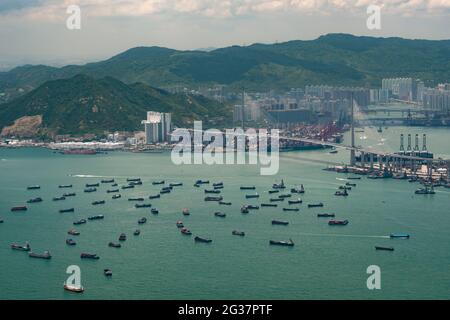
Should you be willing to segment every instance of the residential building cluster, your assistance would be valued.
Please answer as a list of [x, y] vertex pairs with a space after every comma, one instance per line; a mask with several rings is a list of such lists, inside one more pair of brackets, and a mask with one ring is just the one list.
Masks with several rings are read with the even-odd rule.
[[152, 111], [148, 111], [146, 120], [142, 121], [145, 131], [145, 140], [146, 144], [152, 144], [165, 142], [169, 142], [170, 140], [171, 127], [172, 127], [171, 113], [164, 113]]

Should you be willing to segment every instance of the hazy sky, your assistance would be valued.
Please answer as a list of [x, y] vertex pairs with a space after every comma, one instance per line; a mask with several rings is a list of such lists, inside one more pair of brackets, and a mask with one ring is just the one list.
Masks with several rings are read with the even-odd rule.
[[[450, 39], [450, 0], [388, 0], [384, 1], [370, 0], [0, 0], [0, 69], [26, 63], [40, 63], [56, 65], [97, 60], [107, 58], [131, 47], [155, 45], [179, 49], [192, 49], [233, 45], [243, 45], [258, 42], [270, 43], [297, 39], [308, 40], [327, 33], [345, 32], [360, 35], [383, 36], [397, 36], [409, 38]], [[370, 4], [381, 5], [381, 30], [368, 30], [366, 26], [367, 8]], [[81, 9], [81, 30], [68, 30], [66, 26], [68, 5], [78, 5]]]

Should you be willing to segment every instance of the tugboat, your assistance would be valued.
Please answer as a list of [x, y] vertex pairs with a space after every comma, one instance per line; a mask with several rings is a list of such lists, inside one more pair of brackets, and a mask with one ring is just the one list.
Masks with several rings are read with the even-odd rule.
[[183, 215], [187, 216], [190, 215], [190, 212], [188, 208], [184, 208], [182, 211]]
[[109, 247], [116, 248], [120, 248], [123, 246], [119, 243], [109, 242], [108, 245]]
[[63, 197], [72, 197], [76, 196], [76, 193], [67, 193], [63, 194]]
[[324, 204], [323, 203], [319, 203], [317, 204], [308, 204], [308, 208], [323, 207], [324, 207]]
[[73, 225], [80, 225], [85, 224], [88, 222], [84, 219], [81, 219], [81, 220], [73, 222]]
[[415, 194], [427, 195], [431, 195], [435, 194], [434, 188], [432, 185], [429, 189], [428, 187], [417, 189], [415, 192]]
[[225, 218], [226, 216], [226, 214], [221, 212], [216, 212], [213, 214], [217, 217]]
[[27, 190], [37, 190], [41, 188], [39, 185], [34, 185], [36, 186], [29, 186], [28, 185]]
[[277, 220], [272, 220], [272, 225], [288, 225], [289, 223], [290, 222]]
[[290, 247], [294, 246], [294, 243], [291, 238], [289, 241], [278, 241], [270, 240], [269, 243], [271, 245], [286, 246]]
[[76, 286], [69, 284], [64, 284], [64, 288], [67, 292], [68, 291], [76, 293], [82, 293], [84, 292], [84, 288], [81, 286]]
[[305, 190], [303, 184], [302, 184], [300, 188], [301, 189], [296, 188], [292, 188], [291, 191], [291, 193], [304, 194], [305, 192]]
[[218, 202], [219, 202], [223, 200], [223, 197], [222, 196], [218, 197], [208, 196], [209, 197], [205, 197], [204, 201], [208, 201], [213, 202], [211, 201]]
[[135, 208], [151, 208], [152, 205], [150, 204], [135, 204]]
[[28, 253], [29, 257], [33, 258], [44, 259], [48, 260], [52, 257], [49, 251], [44, 251], [44, 252], [45, 253], [41, 254], [30, 252]]
[[254, 186], [242, 186], [241, 185], [240, 190], [254, 190], [257, 188]]
[[350, 222], [347, 220], [331, 220], [327, 223], [331, 226], [344, 226], [348, 224]]
[[113, 273], [112, 274], [112, 270], [108, 269], [104, 269], [104, 275], [107, 277], [112, 277]]
[[104, 216], [102, 215], [95, 215], [97, 216], [92, 216], [88, 217], [88, 220], [92, 221], [95, 220], [100, 220], [104, 219]]
[[276, 207], [279, 205], [275, 204], [269, 204], [263, 203], [262, 202], [261, 207]]
[[151, 213], [155, 215], [159, 214], [159, 210], [155, 208], [152, 208], [151, 211]]
[[32, 203], [38, 203], [43, 201], [43, 199], [39, 197], [35, 198], [34, 198], [27, 201], [27, 203], [31, 204]]
[[343, 190], [345, 191], [341, 191], [339, 190], [335, 192], [335, 196], [343, 196], [345, 197], [349, 195], [346, 189]]
[[248, 199], [259, 198], [259, 194], [255, 194], [253, 195], [247, 195], [245, 196], [247, 200]]
[[149, 196], [150, 201], [151, 200], [154, 199], [158, 199], [162, 196], [159, 194], [157, 195]]
[[81, 253], [80, 258], [83, 259], [91, 259], [96, 260], [100, 259], [100, 258], [97, 254], [85, 253]]
[[303, 201], [300, 199], [296, 199], [298, 200], [289, 200], [288, 203], [289, 205], [296, 204], [301, 204]]
[[148, 220], [144, 217], [138, 220], [138, 224], [145, 224], [147, 221]]
[[113, 189], [111, 190], [107, 190], [107, 193], [117, 193], [121, 191], [118, 189]]
[[92, 202], [92, 205], [101, 205], [107, 203], [103, 200], [99, 201], [96, 201]]
[[192, 235], [191, 231], [190, 230], [186, 228], [182, 228], [180, 232], [185, 235]]
[[12, 213], [13, 212], [20, 211], [27, 211], [27, 207], [25, 206], [19, 206], [11, 208]]
[[211, 243], [213, 241], [210, 239], [203, 238], [201, 237], [197, 236], [194, 238], [195, 242], [207, 243]]
[[98, 187], [101, 185], [99, 183], [95, 183], [93, 184], [86, 184], [85, 187], [88, 188]]
[[116, 194], [112, 196], [112, 199], [117, 199], [121, 198], [121, 195], [120, 194]]
[[66, 244], [70, 246], [75, 246], [76, 244], [76, 242], [72, 239], [68, 238], [70, 239], [66, 239]]
[[73, 187], [71, 183], [70, 185], [59, 185], [58, 187], [61, 189], [68, 188], [72, 188]]
[[156, 181], [152, 182], [152, 185], [164, 185], [165, 183], [165, 181], [163, 180], [161, 181]]
[[59, 213], [70, 213], [75, 211], [75, 210], [74, 208], [71, 208], [67, 209], [63, 209], [59, 210]]
[[232, 231], [232, 235], [241, 236], [245, 236], [245, 232], [234, 230]]
[[56, 201], [61, 201], [66, 200], [66, 197], [62, 196], [60, 197], [55, 197], [51, 200]]
[[394, 249], [395, 248], [391, 247], [375, 246], [376, 251], [377, 250], [386, 251], [394, 251]]
[[221, 205], [225, 205], [229, 206], [233, 204], [230, 202], [219, 201], [220, 206]]
[[140, 230], [138, 229], [136, 229], [133, 234], [135, 235], [133, 236], [139, 236], [140, 234]]
[[327, 218], [331, 217], [334, 218], [335, 216], [335, 214], [324, 213], [322, 214], [317, 214], [317, 217]]
[[183, 228], [184, 226], [184, 225], [182, 221], [177, 221], [176, 224], [177, 228]]
[[298, 208], [283, 208], [283, 211], [286, 211], [297, 212], [301, 210]]
[[284, 189], [286, 188], [284, 182], [284, 180], [282, 180], [280, 184], [273, 184], [272, 188], [275, 189]]
[[120, 241], [126, 241], [127, 237], [126, 238], [126, 234], [122, 233], [121, 235], [120, 233], [119, 240]]
[[84, 192], [87, 193], [92, 193], [97, 191], [97, 189], [95, 188], [88, 188], [84, 189]]
[[25, 251], [27, 252], [31, 250], [31, 248], [28, 242], [26, 242], [24, 246], [17, 244], [13, 243], [12, 245], [11, 243], [11, 249], [19, 251]]
[[69, 235], [78, 236], [80, 235], [80, 232], [79, 232], [74, 229], [72, 229], [68, 231], [68, 233]]

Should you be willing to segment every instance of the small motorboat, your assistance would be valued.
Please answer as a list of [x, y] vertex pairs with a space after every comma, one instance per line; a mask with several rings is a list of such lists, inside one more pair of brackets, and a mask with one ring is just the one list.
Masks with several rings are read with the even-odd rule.
[[257, 188], [254, 186], [242, 186], [241, 185], [240, 190], [254, 190]]
[[149, 196], [150, 201], [151, 200], [154, 199], [158, 199], [162, 196], [159, 194], [157, 195], [153, 195]]
[[147, 221], [148, 220], [144, 217], [138, 220], [138, 224], [145, 224]]
[[269, 243], [271, 245], [283, 246], [287, 246], [291, 247], [294, 246], [294, 243], [291, 238], [289, 241], [280, 241], [270, 240]]
[[79, 225], [86, 224], [87, 222], [87, 220], [86, 219], [83, 219], [73, 222], [73, 225]]
[[119, 184], [115, 183], [110, 186], [112, 187], [117, 187], [118, 185]]
[[219, 182], [217, 183], [213, 183], [213, 187], [220, 187], [224, 185], [224, 183], [223, 182]]
[[376, 251], [377, 250], [384, 251], [394, 251], [394, 249], [395, 248], [391, 247], [375, 246]]
[[272, 220], [272, 225], [288, 225], [289, 223], [290, 222], [277, 220]]
[[71, 188], [74, 186], [71, 184], [69, 185], [59, 185], [58, 187], [61, 189], [67, 188]]
[[194, 238], [195, 242], [207, 243], [211, 243], [213, 241], [210, 239], [203, 238], [201, 237], [197, 236]]
[[112, 190], [107, 190], [107, 193], [117, 193], [121, 191], [118, 189], [110, 189]]
[[217, 197], [210, 196], [206, 197], [205, 197], [204, 201], [211, 202], [216, 201], [214, 202], [219, 202], [223, 200], [223, 197], [219, 196], [221, 197]]
[[183, 234], [186, 235], [192, 235], [192, 233], [189, 229], [185, 228], [183, 228], [179, 231]]
[[120, 194], [116, 194], [112, 196], [112, 199], [117, 199], [121, 198], [121, 195]]
[[107, 277], [111, 277], [113, 275], [112, 270], [108, 269], [104, 269], [104, 275]]
[[60, 197], [55, 197], [51, 200], [56, 201], [61, 201], [66, 200], [66, 197], [62, 196]]
[[66, 209], [61, 209], [60, 208], [59, 213], [70, 213], [75, 211], [75, 209], [73, 208], [70, 208]]
[[153, 206], [150, 204], [135, 204], [135, 208], [150, 208]]
[[31, 248], [28, 242], [26, 242], [25, 245], [21, 245], [13, 243], [12, 245], [11, 243], [11, 249], [19, 251], [27, 251], [27, 252], [31, 250]]
[[27, 203], [31, 204], [32, 203], [38, 203], [43, 201], [43, 199], [39, 197], [35, 198], [34, 198], [27, 201]]
[[129, 198], [128, 201], [133, 202], [141, 202], [145, 200], [144, 198]]
[[230, 202], [219, 201], [220, 206], [221, 205], [225, 205], [229, 206], [233, 204]]
[[104, 219], [104, 216], [102, 215], [94, 215], [96, 216], [92, 216], [88, 217], [88, 220], [92, 221], [96, 220], [100, 220]]
[[355, 187], [358, 186], [354, 183], [347, 182], [346, 185], [347, 186], [351, 187]]
[[108, 183], [114, 183], [115, 181], [115, 179], [104, 179], [100, 181], [102, 182], [100, 183], [105, 183], [103, 184]]
[[337, 154], [338, 152], [338, 150], [334, 149], [329, 152], [331, 154]]
[[346, 185], [344, 186], [339, 186], [339, 188], [337, 189], [341, 190], [345, 190], [349, 191], [352, 190], [352, 187]]
[[198, 180], [194, 183], [200, 185], [204, 184], [208, 184], [211, 182], [208, 180]]
[[122, 233], [121, 235], [120, 233], [119, 240], [120, 241], [126, 241], [127, 239], [126, 234]]
[[250, 213], [249, 212], [248, 206], [245, 205], [241, 207], [241, 213], [246, 214]]
[[130, 182], [140, 182], [141, 180], [141, 178], [127, 178], [127, 180], [125, 181]]
[[333, 226], [344, 226], [348, 224], [350, 222], [347, 220], [330, 220], [328, 223], [328, 225]]
[[163, 180], [159, 181], [156, 181], [152, 182], [152, 185], [161, 185], [165, 184], [165, 181]]
[[433, 186], [431, 186], [431, 188], [426, 187], [424, 188], [417, 189], [415, 192], [415, 194], [428, 195], [434, 195], [435, 193]]
[[218, 186], [213, 186], [213, 189], [216, 190], [224, 189], [224, 186], [222, 185]]
[[123, 246], [119, 243], [109, 242], [108, 246], [114, 248], [120, 248]]
[[129, 189], [133, 189], [136, 187], [133, 185], [126, 185], [121, 187], [122, 190]]
[[279, 193], [281, 191], [279, 190], [269, 190], [269, 192], [268, 190], [269, 194]]
[[213, 214], [217, 217], [225, 218], [226, 216], [226, 214], [221, 212], [216, 212]]
[[76, 231], [78, 230], [72, 229], [68, 231], [68, 233], [69, 235], [78, 236], [80, 235], [80, 232]]
[[185, 208], [182, 210], [182, 214], [186, 216], [190, 215], [190, 212], [188, 208]]
[[317, 217], [327, 218], [331, 217], [334, 218], [335, 216], [335, 214], [324, 213], [322, 214], [317, 214]]
[[64, 192], [63, 197], [72, 197], [76, 196], [76, 193], [65, 193]]
[[343, 196], [345, 197], [349, 195], [346, 189], [344, 189], [344, 191], [339, 190], [335, 192], [335, 196]]
[[66, 244], [70, 246], [75, 246], [76, 244], [76, 242], [72, 239], [66, 239]]
[[27, 190], [37, 190], [41, 188], [39, 185], [35, 185], [33, 186], [29, 186], [28, 185]]
[[252, 210], [259, 210], [259, 206], [251, 205], [247, 205], [247, 209]]
[[282, 202], [286, 199], [284, 198], [272, 198], [271, 197], [270, 202]]
[[44, 251], [44, 253], [42, 254], [35, 253], [33, 252], [29, 252], [29, 257], [34, 258], [40, 259], [44, 259], [48, 260], [52, 257], [49, 251]]
[[361, 180], [361, 177], [347, 177], [348, 180]]
[[298, 208], [283, 208], [283, 211], [297, 212], [301, 210]]
[[98, 183], [95, 183], [91, 184], [86, 184], [85, 187], [88, 188], [93, 188], [98, 187], [101, 185]]
[[88, 188], [84, 189], [84, 192], [87, 193], [92, 193], [97, 191], [97, 189], [95, 188]]
[[102, 200], [100, 201], [96, 201], [92, 202], [92, 205], [101, 205], [106, 203], [106, 201]]
[[177, 220], [176, 225], [178, 228], [183, 228], [184, 227], [184, 223], [182, 221], [178, 221]]
[[139, 229], [136, 229], [133, 233], [134, 236], [139, 236], [141, 232]]
[[81, 253], [80, 258], [83, 259], [91, 259], [96, 260], [100, 259], [100, 258], [97, 254], [85, 253]]
[[409, 234], [397, 233], [392, 233], [394, 234], [390, 234], [390, 238], [396, 238], [405, 239], [409, 239], [410, 237], [410, 235]]
[[176, 187], [183, 186], [183, 183], [179, 182], [174, 182], [176, 183], [170, 183], [169, 186], [172, 187]]
[[25, 206], [18, 206], [11, 208], [12, 213], [13, 212], [22, 211], [26, 211], [29, 209]]
[[137, 181], [133, 182], [129, 182], [129, 184], [127, 185], [132, 186], [138, 186], [143, 184], [142, 181]]
[[259, 194], [255, 194], [253, 195], [247, 195], [245, 196], [247, 200], [248, 199], [259, 198]]
[[233, 230], [232, 233], [232, 235], [241, 236], [245, 236], [245, 232], [241, 231]]
[[163, 189], [160, 191], [160, 195], [163, 194], [167, 194], [171, 192], [171, 189]]
[[271, 204], [263, 203], [262, 202], [261, 207], [276, 207], [279, 205], [277, 204]]
[[76, 286], [68, 284], [64, 284], [64, 289], [67, 291], [77, 293], [83, 293], [84, 291], [84, 287], [80, 286]]
[[159, 210], [155, 208], [152, 208], [151, 211], [151, 213], [155, 215], [159, 214]]
[[296, 199], [298, 200], [289, 200], [288, 203], [289, 205], [296, 204], [301, 204], [303, 201], [300, 199]]
[[308, 204], [308, 208], [323, 207], [324, 207], [324, 204], [322, 203], [318, 203], [316, 204]]
[[219, 190], [209, 190], [205, 189], [204, 192], [206, 194], [219, 194], [222, 192]]
[[286, 198], [290, 198], [293, 196], [290, 194], [281, 194], [283, 195], [279, 195], [278, 198], [285, 199]]

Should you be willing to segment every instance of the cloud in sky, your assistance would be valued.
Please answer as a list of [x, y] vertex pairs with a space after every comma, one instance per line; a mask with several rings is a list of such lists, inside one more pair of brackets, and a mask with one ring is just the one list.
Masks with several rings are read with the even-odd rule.
[[384, 12], [411, 16], [429, 14], [450, 14], [450, 0], [322, 0], [3, 0], [0, 4], [0, 15], [13, 15], [46, 20], [64, 18], [65, 9], [70, 5], [78, 4], [87, 15], [105, 17], [122, 17], [145, 16], [159, 14], [184, 14], [199, 15], [214, 18], [224, 18], [278, 12], [294, 11], [327, 14], [339, 11], [344, 11], [348, 12], [365, 10], [369, 4], [383, 5]]

